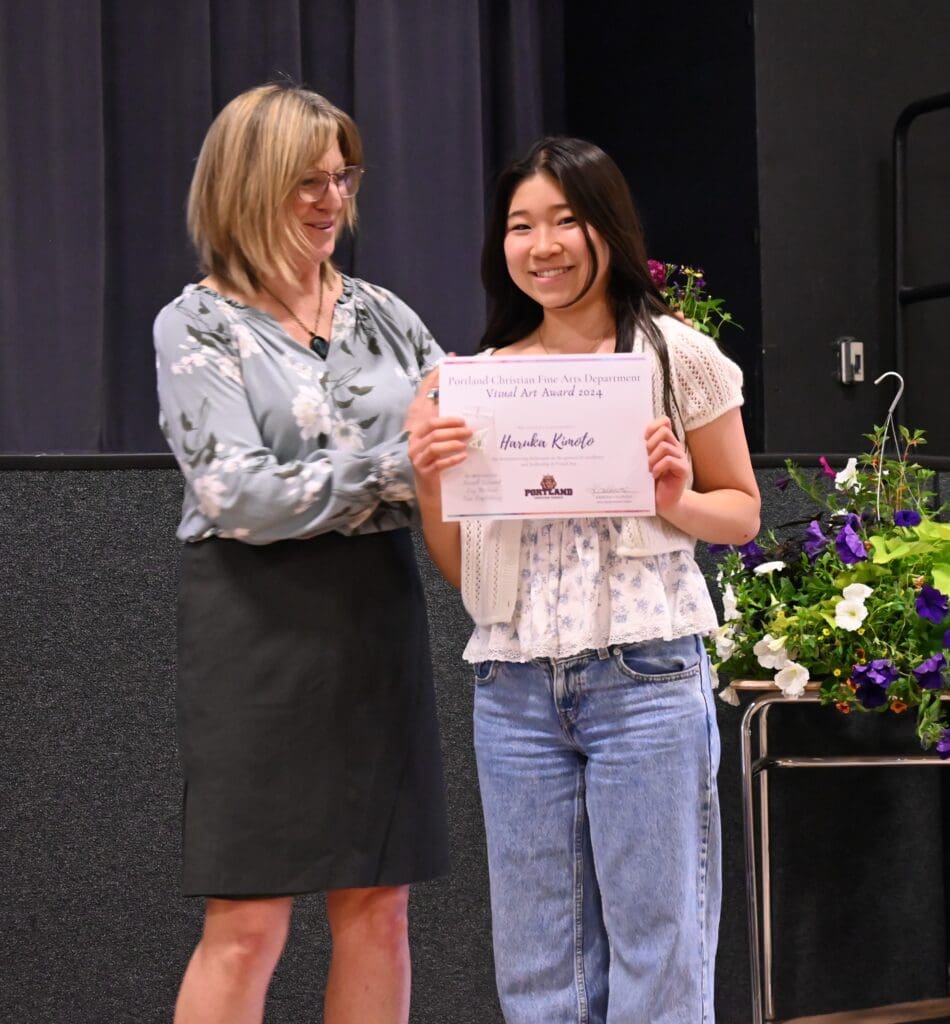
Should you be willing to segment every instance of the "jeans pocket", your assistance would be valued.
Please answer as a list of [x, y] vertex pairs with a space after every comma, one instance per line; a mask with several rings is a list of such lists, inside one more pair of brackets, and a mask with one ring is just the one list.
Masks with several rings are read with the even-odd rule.
[[700, 671], [701, 659], [705, 655], [696, 637], [688, 636], [667, 641], [653, 640], [625, 645], [614, 649], [617, 665], [623, 674], [640, 682], [657, 683], [671, 682], [696, 678]]
[[493, 660], [476, 663], [473, 666], [473, 673], [475, 685], [479, 686], [488, 685], [494, 680], [497, 670], [498, 662]]

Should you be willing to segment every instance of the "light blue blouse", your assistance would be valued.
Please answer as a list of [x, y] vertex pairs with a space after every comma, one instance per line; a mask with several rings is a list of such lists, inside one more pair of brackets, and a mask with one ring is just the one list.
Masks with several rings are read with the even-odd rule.
[[184, 474], [186, 485], [178, 537], [187, 542], [218, 536], [259, 544], [335, 531], [345, 534], [372, 533], [410, 525], [414, 512], [414, 497], [403, 424], [405, 412], [421, 378], [443, 355], [419, 317], [390, 291], [343, 275], [343, 290], [334, 310], [330, 351], [325, 361], [289, 337], [272, 316], [199, 285], [190, 285], [157, 315], [154, 327], [161, 428]]

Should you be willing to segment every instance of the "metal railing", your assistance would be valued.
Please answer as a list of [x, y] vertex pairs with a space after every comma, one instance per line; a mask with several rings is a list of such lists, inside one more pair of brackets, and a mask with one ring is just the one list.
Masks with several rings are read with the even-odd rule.
[[[908, 188], [907, 171], [907, 150], [909, 127], [921, 115], [950, 108], [950, 92], [915, 101], [905, 107], [897, 119], [893, 135], [894, 187], [894, 262], [895, 337], [894, 354], [894, 369], [906, 380], [906, 347], [904, 313], [907, 306], [932, 300], [950, 297], [950, 280], [917, 286], [913, 286], [905, 282], [905, 271]], [[903, 421], [903, 400], [897, 405], [896, 414], [898, 421]]]

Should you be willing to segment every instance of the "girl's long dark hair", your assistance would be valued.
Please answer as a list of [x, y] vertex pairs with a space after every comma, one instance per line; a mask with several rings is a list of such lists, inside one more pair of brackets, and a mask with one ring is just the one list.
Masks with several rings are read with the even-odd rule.
[[653, 318], [671, 313], [650, 274], [642, 226], [625, 179], [614, 161], [596, 145], [574, 137], [545, 137], [534, 143], [525, 156], [507, 167], [499, 177], [490, 210], [481, 264], [482, 278], [490, 303], [488, 323], [478, 349], [507, 347], [536, 330], [543, 317], [542, 307], [517, 287], [508, 271], [503, 250], [512, 195], [524, 180], [542, 172], [557, 182], [584, 234], [590, 259], [589, 279], [571, 304], [578, 301], [590, 290], [598, 271], [598, 258], [587, 227], [593, 227], [609, 248], [607, 299], [616, 324], [616, 352], [632, 352], [636, 330], [640, 329], [655, 352], [662, 371], [663, 409], [673, 422], [675, 401], [672, 393], [668, 347]]

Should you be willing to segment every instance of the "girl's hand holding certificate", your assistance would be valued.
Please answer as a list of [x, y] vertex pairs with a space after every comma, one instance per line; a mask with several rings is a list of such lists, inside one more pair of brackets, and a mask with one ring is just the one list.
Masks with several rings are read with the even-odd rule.
[[655, 498], [657, 514], [662, 514], [677, 504], [685, 491], [690, 471], [689, 460], [684, 447], [673, 431], [670, 419], [666, 416], [650, 421], [645, 434], [649, 468], [655, 480]]

